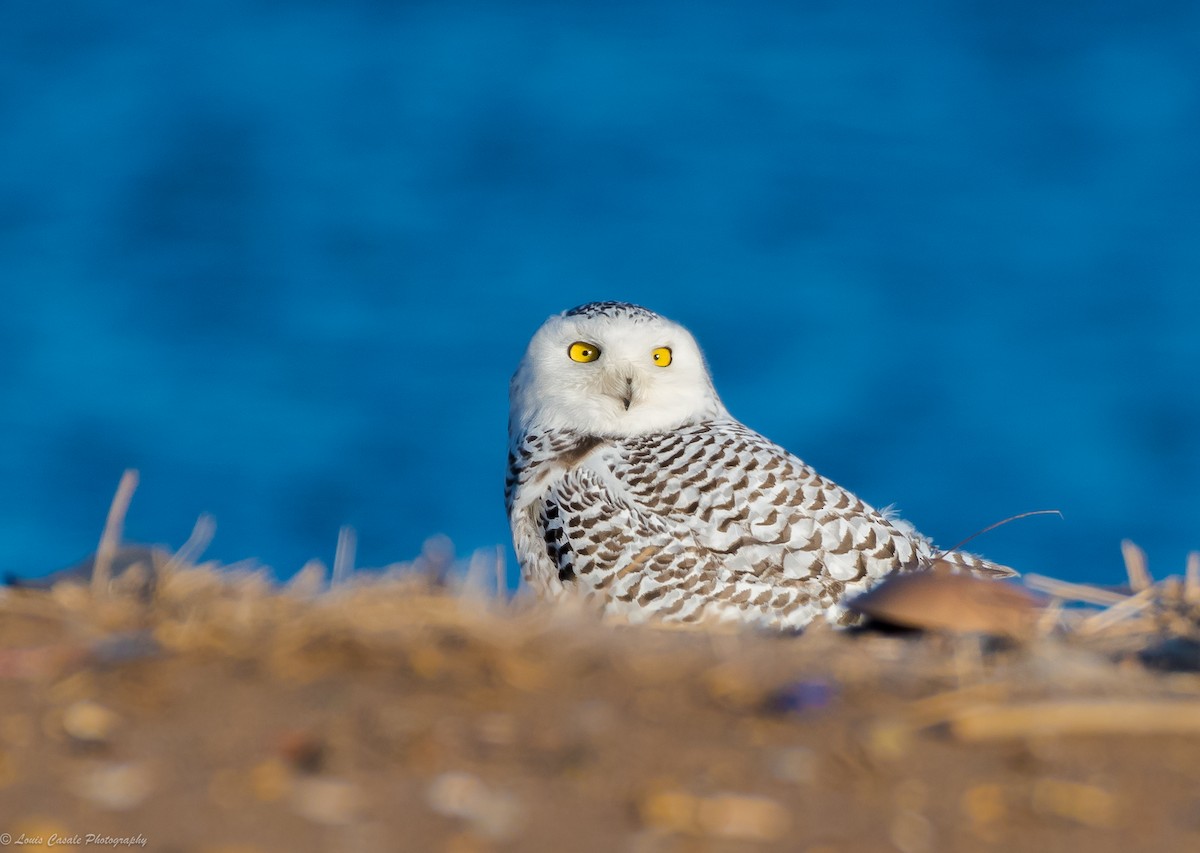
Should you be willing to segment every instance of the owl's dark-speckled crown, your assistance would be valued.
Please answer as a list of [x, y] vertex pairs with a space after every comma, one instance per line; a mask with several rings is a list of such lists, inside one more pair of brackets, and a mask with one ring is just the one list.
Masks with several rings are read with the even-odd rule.
[[564, 312], [563, 317], [581, 317], [587, 319], [599, 317], [616, 318], [627, 318], [637, 320], [650, 320], [659, 319], [659, 315], [643, 307], [629, 303], [614, 301], [599, 301], [581, 305]]

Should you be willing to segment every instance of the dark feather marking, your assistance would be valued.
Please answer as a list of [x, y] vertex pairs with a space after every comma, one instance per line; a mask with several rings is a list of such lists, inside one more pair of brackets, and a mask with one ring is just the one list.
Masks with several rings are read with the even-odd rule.
[[811, 552], [820, 551], [823, 547], [823, 535], [820, 527], [814, 527], [813, 535], [807, 542], [802, 545], [797, 546], [797, 550]]
[[841, 538], [837, 544], [828, 549], [830, 554], [847, 554], [853, 547], [851, 532], [848, 528], [844, 532]]
[[711, 549], [711, 553], [729, 555], [747, 546], [770, 545], [781, 545], [790, 541], [792, 534], [791, 524], [786, 524], [779, 535], [775, 540], [766, 540], [750, 536], [741, 536], [726, 549]]
[[644, 606], [650, 602], [658, 598], [668, 591], [667, 585], [661, 585], [641, 595], [638, 599], [638, 604]]
[[723, 532], [727, 531], [730, 525], [745, 520], [748, 516], [749, 506], [743, 506], [738, 512], [723, 519], [717, 526], [718, 532]]
[[672, 604], [658, 611], [659, 615], [664, 617], [672, 615], [679, 612], [688, 600], [689, 596], [685, 595], [680, 595]]
[[575, 445], [563, 451], [557, 459], [560, 463], [569, 468], [575, 465], [595, 448], [605, 443], [604, 439], [596, 436], [584, 436], [579, 439]]

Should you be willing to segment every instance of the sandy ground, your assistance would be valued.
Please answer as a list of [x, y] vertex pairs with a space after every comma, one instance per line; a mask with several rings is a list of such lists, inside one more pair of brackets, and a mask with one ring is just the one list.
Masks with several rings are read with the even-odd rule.
[[0, 839], [9, 846], [180, 851], [828, 851], [1200, 851], [1200, 674], [1147, 669], [1135, 654], [1153, 637], [1100, 640], [1052, 630], [1025, 642], [993, 643], [974, 637], [819, 629], [788, 637], [603, 625], [585, 616], [528, 602], [500, 603], [415, 578], [352, 582], [329, 593], [305, 577], [281, 591], [255, 575], [189, 568], [95, 598], [86, 586], [61, 583], [50, 591], [8, 591], [0, 600]]

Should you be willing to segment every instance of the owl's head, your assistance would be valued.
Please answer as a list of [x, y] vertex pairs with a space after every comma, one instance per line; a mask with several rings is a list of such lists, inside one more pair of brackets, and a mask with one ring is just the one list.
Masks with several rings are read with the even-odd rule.
[[516, 436], [540, 429], [567, 429], [589, 435], [628, 437], [662, 431], [727, 414], [716, 393], [702, 355], [691, 334], [681, 326], [640, 306], [615, 302], [593, 302], [550, 317], [534, 335], [512, 381], [510, 392], [510, 430]]

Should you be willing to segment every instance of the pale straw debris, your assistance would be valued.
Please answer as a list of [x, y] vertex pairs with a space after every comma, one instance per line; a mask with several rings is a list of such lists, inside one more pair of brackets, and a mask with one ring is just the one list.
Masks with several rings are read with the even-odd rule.
[[92, 595], [99, 596], [107, 595], [113, 559], [122, 540], [124, 520], [134, 492], [138, 483], [138, 471], [129, 468], [123, 474], [110, 507], [105, 526], [99, 543], [91, 580]]

